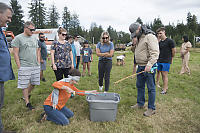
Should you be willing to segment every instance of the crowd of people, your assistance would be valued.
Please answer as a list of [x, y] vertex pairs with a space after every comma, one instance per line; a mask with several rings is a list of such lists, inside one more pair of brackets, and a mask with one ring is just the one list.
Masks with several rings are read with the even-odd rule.
[[[93, 52], [87, 40], [83, 43], [83, 49], [78, 40], [78, 35], [72, 36], [68, 34], [66, 29], [59, 27], [58, 30], [58, 40], [52, 43], [50, 52], [52, 69], [54, 72], [56, 81], [53, 84], [54, 89], [44, 102], [44, 108], [43, 119], [55, 122], [56, 124], [63, 125], [69, 125], [69, 119], [74, 115], [72, 111], [65, 106], [66, 103], [71, 96], [76, 94], [80, 95], [84, 95], [87, 93], [98, 93], [97, 90], [84, 91], [77, 89], [74, 85], [79, 81], [80, 77], [86, 75], [86, 66], [88, 71], [88, 75], [91, 76], [91, 70], [90, 65], [93, 60]], [[150, 116], [154, 114], [156, 109], [155, 105], [156, 93], [156, 86], [160, 89], [160, 74], [162, 77], [163, 85], [161, 94], [166, 94], [168, 89], [168, 74], [176, 52], [175, 44], [173, 40], [167, 37], [165, 32], [165, 28], [161, 27], [155, 32], [136, 22], [129, 26], [129, 32], [130, 30], [133, 45], [131, 49], [134, 51], [134, 61], [133, 74], [138, 72], [136, 81], [137, 93], [137, 103], [130, 107], [134, 109], [140, 109], [144, 108], [145, 100], [145, 84], [147, 85], [148, 91], [148, 109], [144, 112], [144, 116]], [[24, 23], [24, 32], [16, 36], [11, 45], [13, 49], [14, 58], [18, 69], [18, 83], [17, 88], [21, 88], [26, 107], [30, 110], [34, 110], [34, 106], [30, 103], [31, 91], [34, 89], [35, 85], [40, 85], [40, 80], [46, 82], [44, 71], [46, 70], [47, 48], [45, 42], [45, 35], [40, 32], [37, 40], [33, 35], [35, 30], [35, 26], [32, 22], [28, 21]], [[105, 31], [101, 34], [99, 43], [96, 46], [96, 54], [98, 57], [98, 77], [99, 91], [104, 91], [105, 93], [109, 91], [110, 81], [110, 75], [112, 67], [112, 62], [114, 51], [114, 45], [108, 32]], [[12, 67], [10, 54], [5, 36], [0, 28], [0, 63], [0, 108], [2, 107], [4, 99], [4, 82], [15, 79]], [[188, 64], [190, 55], [189, 51], [192, 46], [187, 36], [183, 36], [183, 40], [184, 42], [181, 47], [182, 68], [180, 74], [186, 73], [190, 74], [190, 70]], [[0, 27], [5, 27], [11, 20], [13, 12], [12, 8], [0, 1]], [[117, 65], [124, 65], [125, 55], [117, 56]], [[0, 116], [0, 133], [3, 132], [3, 125]], [[153, 67], [157, 67], [157, 77], [155, 82], [156, 71], [151, 71]], [[80, 73], [79, 68], [80, 62], [83, 66], [82, 74]]]

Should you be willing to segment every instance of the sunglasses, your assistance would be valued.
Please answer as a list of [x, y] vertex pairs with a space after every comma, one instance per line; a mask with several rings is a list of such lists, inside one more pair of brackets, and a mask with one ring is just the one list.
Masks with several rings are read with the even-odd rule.
[[34, 29], [32, 29], [27, 27], [27, 29], [28, 29], [32, 32], [36, 30]]
[[67, 34], [63, 34], [62, 32], [62, 36], [67, 36]]
[[104, 40], [106, 39], [107, 41], [108, 37], [102, 37], [103, 41]]
[[40, 36], [40, 38], [45, 38], [45, 36]]

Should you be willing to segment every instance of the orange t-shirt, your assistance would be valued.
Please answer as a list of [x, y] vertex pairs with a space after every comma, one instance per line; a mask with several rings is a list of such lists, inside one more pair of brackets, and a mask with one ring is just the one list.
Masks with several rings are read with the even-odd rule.
[[[82, 91], [78, 89], [72, 84], [68, 83], [70, 82], [56, 81], [58, 82], [54, 82], [52, 85], [54, 88], [59, 89], [58, 104], [56, 105], [56, 109], [60, 110], [64, 107], [71, 95], [71, 94], [66, 91], [66, 90], [62, 89], [61, 90], [62, 86], [66, 86], [70, 88], [76, 92], [83, 92], [83, 93], [78, 93], [78, 95], [85, 95], [84, 93], [86, 91]], [[52, 92], [47, 98], [44, 103], [44, 105], [48, 105], [51, 106], [53, 105], [53, 101], [51, 100]]]

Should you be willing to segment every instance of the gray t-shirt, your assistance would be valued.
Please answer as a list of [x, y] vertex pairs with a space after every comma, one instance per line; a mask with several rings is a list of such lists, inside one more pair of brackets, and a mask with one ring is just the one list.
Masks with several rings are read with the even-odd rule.
[[23, 32], [22, 34], [17, 35], [13, 41], [11, 42], [11, 46], [14, 47], [20, 48], [19, 49], [19, 54], [20, 66], [23, 67], [29, 67], [38, 66], [40, 65], [37, 60], [37, 54], [38, 42], [36, 37], [32, 36], [25, 36]]

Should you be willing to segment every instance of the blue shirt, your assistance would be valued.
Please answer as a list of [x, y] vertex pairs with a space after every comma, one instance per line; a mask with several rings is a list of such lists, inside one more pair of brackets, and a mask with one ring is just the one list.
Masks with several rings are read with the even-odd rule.
[[11, 58], [7, 43], [5, 36], [2, 31], [2, 30], [0, 26], [0, 82], [4, 82], [6, 81], [15, 79], [15, 77], [13, 71], [11, 62]]
[[[109, 52], [112, 50], [114, 50], [114, 45], [111, 41], [110, 44], [102, 44], [99, 42], [96, 47], [96, 48], [100, 49], [100, 53], [104, 53]], [[109, 59], [112, 60], [112, 57], [99, 57], [99, 60], [105, 59]]]
[[88, 47], [89, 48], [83, 48], [81, 51], [82, 58], [82, 62], [87, 63], [87, 62], [91, 62], [92, 49]]
[[77, 55], [75, 45], [72, 43], [71, 45], [73, 57], [73, 59], [74, 69], [76, 66], [76, 57]]
[[47, 56], [47, 47], [45, 43], [46, 42], [41, 42], [39, 39], [38, 42], [39, 48], [41, 48], [41, 56], [43, 60], [46, 60]]

